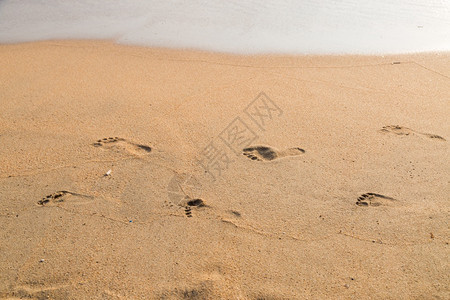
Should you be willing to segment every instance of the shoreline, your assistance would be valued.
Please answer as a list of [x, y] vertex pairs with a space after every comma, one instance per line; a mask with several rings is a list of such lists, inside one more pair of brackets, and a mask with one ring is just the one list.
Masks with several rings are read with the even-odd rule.
[[103, 45], [109, 45], [132, 49], [142, 49], [152, 50], [156, 52], [171, 52], [175, 53], [180, 52], [191, 53], [199, 55], [207, 55], [228, 57], [257, 58], [267, 57], [276, 58], [290, 58], [323, 57], [373, 57], [371, 58], [378, 57], [382, 58], [387, 57], [407, 57], [437, 55], [445, 55], [450, 53], [450, 50], [427, 51], [392, 53], [374, 53], [370, 54], [364, 53], [314, 53], [274, 52], [252, 53], [245, 54], [239, 53], [214, 51], [195, 48], [150, 46], [142, 44], [121, 43], [111, 39], [48, 39], [44, 40], [20, 42], [0, 43], [0, 47], [17, 47], [29, 45], [38, 46], [38, 45], [47, 46], [63, 46], [67, 47], [74, 46], [83, 48], [92, 47], [100, 47]]

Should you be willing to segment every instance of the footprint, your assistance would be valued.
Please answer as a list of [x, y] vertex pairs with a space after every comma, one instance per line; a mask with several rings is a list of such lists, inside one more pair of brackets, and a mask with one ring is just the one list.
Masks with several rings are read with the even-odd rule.
[[298, 148], [290, 148], [283, 151], [279, 151], [271, 147], [265, 146], [251, 146], [253, 147], [243, 148], [243, 155], [247, 156], [249, 159], [257, 161], [270, 161], [281, 158], [291, 156], [296, 156], [305, 153], [305, 150]]
[[206, 207], [206, 205], [202, 199], [186, 199], [186, 202], [183, 204], [179, 204], [182, 205], [185, 207], [185, 215], [188, 217], [192, 217], [192, 209], [196, 207], [198, 208], [202, 207]]
[[446, 139], [438, 135], [426, 133], [419, 132], [406, 127], [401, 126], [397, 125], [388, 125], [390, 126], [385, 126], [379, 131], [387, 133], [392, 133], [398, 135], [416, 135], [423, 136], [428, 138], [435, 139], [443, 141], [446, 141]]
[[395, 199], [390, 197], [379, 194], [373, 193], [366, 193], [359, 196], [357, 200], [356, 205], [361, 206], [366, 206], [364, 207], [371, 206], [375, 206], [388, 205], [393, 201], [395, 201]]
[[[75, 196], [79, 198], [90, 199], [94, 198], [93, 197], [67, 191], [58, 191], [54, 193], [46, 196], [37, 202], [38, 205], [43, 206], [55, 206], [59, 204], [59, 203], [66, 202], [71, 196]], [[87, 202], [83, 200], [78, 199], [80, 200], [75, 201], [71, 201], [71, 203], [75, 203], [80, 204]]]
[[[4, 298], [8, 299], [65, 299], [68, 297], [66, 289], [70, 285], [66, 284], [50, 286], [42, 286], [38, 284], [35, 285], [27, 285], [17, 286], [13, 291], [6, 294], [12, 298]], [[0, 292], [0, 296], [3, 300], [3, 296]]]
[[122, 151], [124, 150], [132, 154], [137, 155], [144, 155], [149, 153], [153, 150], [150, 146], [139, 144], [129, 141], [123, 138], [115, 137], [110, 137], [108, 138], [104, 138], [93, 143], [93, 146], [111, 150]]
[[217, 297], [212, 297], [211, 292], [211, 288], [212, 282], [209, 280], [201, 284], [197, 287], [193, 287], [189, 288], [188, 287], [182, 288], [176, 288], [171, 291], [169, 290], [165, 291], [156, 297], [153, 298], [157, 299], [189, 299], [193, 300], [210, 299], [217, 299]]

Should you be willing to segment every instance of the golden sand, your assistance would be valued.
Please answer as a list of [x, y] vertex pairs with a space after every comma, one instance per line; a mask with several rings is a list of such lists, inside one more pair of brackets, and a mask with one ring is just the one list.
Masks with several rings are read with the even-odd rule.
[[450, 53], [391, 56], [242, 56], [124, 46], [99, 41], [52, 41], [0, 47], [0, 298], [72, 299], [449, 299], [449, 173]]

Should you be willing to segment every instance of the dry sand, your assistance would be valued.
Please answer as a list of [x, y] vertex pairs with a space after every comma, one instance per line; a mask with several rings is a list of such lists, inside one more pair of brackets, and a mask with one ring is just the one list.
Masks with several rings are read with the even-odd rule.
[[[98, 41], [52, 41], [0, 47], [0, 298], [74, 299], [449, 299], [449, 143], [450, 53], [377, 57], [357, 56], [240, 56], [123, 46]], [[199, 163], [210, 163], [209, 173]]]

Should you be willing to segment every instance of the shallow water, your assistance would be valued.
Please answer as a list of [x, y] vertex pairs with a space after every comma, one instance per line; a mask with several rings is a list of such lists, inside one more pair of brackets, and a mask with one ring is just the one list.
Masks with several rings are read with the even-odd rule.
[[74, 1], [52, 0], [2, 0], [0, 4], [0, 44], [52, 39], [112, 39], [120, 43], [165, 47], [193, 48], [223, 52], [248, 53], [352, 54], [356, 53], [367, 54], [394, 53], [450, 50], [450, 0], [421, 0], [414, 1], [402, 0], [359, 1], [355, 0], [290, 1], [286, 0], [245, 1], [195, 0], [187, 1], [179, 0], [165, 1], [151, 0], [147, 1], [131, 0], [86, 0]]

